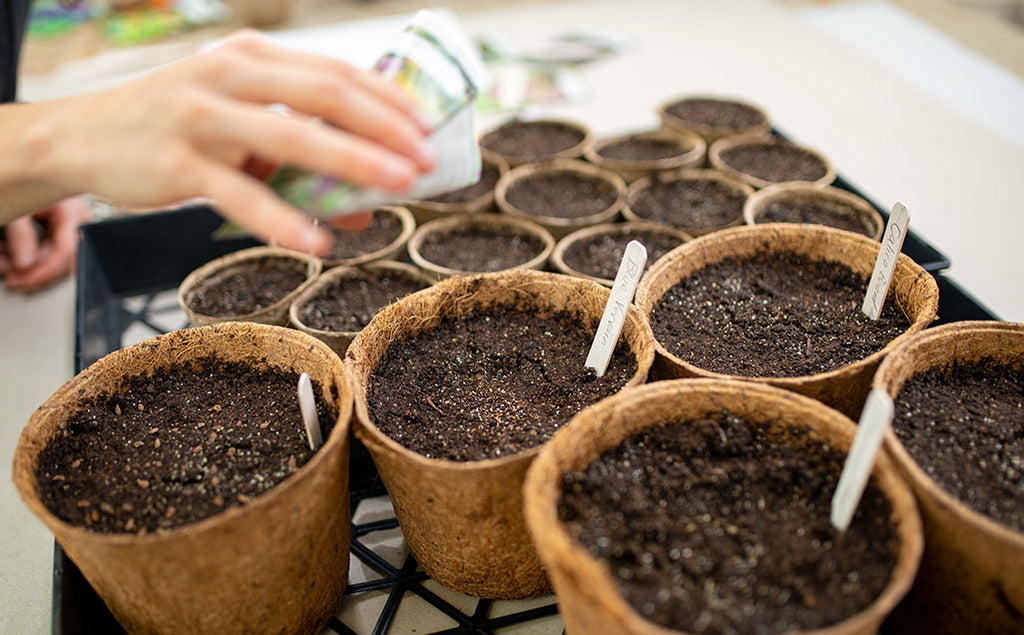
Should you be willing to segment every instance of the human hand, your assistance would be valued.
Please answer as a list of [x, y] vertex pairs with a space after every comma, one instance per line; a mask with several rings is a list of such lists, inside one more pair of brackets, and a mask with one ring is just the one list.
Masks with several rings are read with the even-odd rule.
[[[73, 192], [91, 192], [125, 206], [165, 206], [192, 197], [212, 198], [221, 213], [265, 241], [314, 253], [323, 253], [330, 247], [330, 236], [306, 215], [288, 205], [242, 168], [252, 157], [273, 164], [292, 164], [359, 184], [399, 192], [409, 188], [418, 174], [433, 169], [436, 161], [424, 138], [429, 131], [409, 98], [399, 89], [374, 75], [336, 61], [277, 48], [253, 35], [241, 35], [215, 50], [189, 58], [116, 89], [45, 104], [51, 111], [44, 127], [37, 129], [36, 174], [44, 174]], [[295, 116], [284, 116], [265, 108], [274, 103], [286, 104]]]
[[[12, 221], [3, 228], [6, 241], [0, 244], [0, 272], [8, 289], [29, 292], [37, 291], [60, 279], [74, 270], [77, 254], [78, 226], [89, 218], [89, 208], [81, 197], [62, 201], [50, 208], [29, 216], [25, 216]], [[41, 236], [37, 231], [37, 226], [42, 228]]]

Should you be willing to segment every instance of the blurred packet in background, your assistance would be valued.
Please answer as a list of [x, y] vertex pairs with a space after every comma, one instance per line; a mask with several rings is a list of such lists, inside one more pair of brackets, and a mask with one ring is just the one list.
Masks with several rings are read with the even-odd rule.
[[[438, 19], [428, 11], [419, 11], [398, 39], [372, 68], [407, 92], [433, 127], [428, 140], [438, 159], [436, 168], [416, 181], [409, 191], [401, 194], [402, 199], [427, 198], [472, 184], [479, 179], [481, 161], [475, 135], [472, 103], [486, 80], [486, 71], [471, 41], [460, 29]], [[400, 198], [394, 193], [361, 187], [293, 166], [283, 166], [270, 175], [266, 183], [284, 200], [319, 219], [372, 209]]]

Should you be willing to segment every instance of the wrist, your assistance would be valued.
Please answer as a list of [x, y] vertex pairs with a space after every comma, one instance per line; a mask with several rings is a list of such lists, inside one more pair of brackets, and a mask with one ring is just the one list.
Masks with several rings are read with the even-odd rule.
[[60, 155], [60, 118], [57, 110], [50, 104], [7, 104], [0, 107], [0, 170], [0, 216], [8, 220], [22, 214], [42, 209], [59, 200], [79, 193], [61, 178]]

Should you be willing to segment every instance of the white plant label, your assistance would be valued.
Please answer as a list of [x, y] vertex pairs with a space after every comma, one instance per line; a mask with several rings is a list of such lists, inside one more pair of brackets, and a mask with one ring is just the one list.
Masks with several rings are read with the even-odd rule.
[[612, 287], [611, 292], [585, 363], [585, 367], [594, 368], [598, 377], [604, 376], [624, 324], [625, 319], [637, 285], [646, 265], [647, 257], [646, 247], [634, 239], [628, 243], [625, 250]]
[[862, 311], [873, 320], [877, 320], [880, 314], [891, 283], [892, 276], [906, 235], [909, 222], [909, 213], [905, 206], [898, 202], [894, 205], [881, 242], [881, 246], [862, 306]]
[[309, 375], [303, 372], [298, 379], [298, 396], [300, 408], [305, 426], [307, 438], [311, 449], [315, 451], [322, 445], [322, 433], [316, 410], [314, 395]]
[[845, 531], [849, 526], [867, 483], [885, 433], [892, 421], [895, 410], [893, 400], [885, 390], [875, 389], [870, 392], [863, 408], [856, 433], [832, 500], [831, 513], [831, 523], [840, 531]]

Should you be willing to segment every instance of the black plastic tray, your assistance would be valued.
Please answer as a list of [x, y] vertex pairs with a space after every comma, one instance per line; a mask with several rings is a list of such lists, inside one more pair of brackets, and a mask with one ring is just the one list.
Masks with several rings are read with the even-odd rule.
[[[259, 244], [250, 238], [214, 242], [210, 237], [222, 220], [207, 207], [196, 207], [117, 219], [83, 226], [77, 269], [76, 326], [76, 371], [80, 371], [104, 355], [121, 347], [121, 338], [128, 328], [140, 325], [156, 333], [186, 326], [184, 322], [169, 325], [159, 320], [161, 313], [177, 309], [166, 305], [166, 291], [175, 289], [189, 272], [212, 259], [232, 251]], [[410, 555], [403, 567], [395, 567], [372, 552], [360, 539], [373, 532], [396, 528], [397, 520], [390, 518], [352, 527], [352, 553], [384, 578], [350, 586], [345, 592], [351, 594], [389, 588], [390, 595], [373, 632], [386, 633], [405, 591], [413, 592], [459, 624], [446, 633], [489, 633], [498, 628], [554, 614], [558, 608], [552, 604], [497, 618], [488, 618], [489, 601], [480, 600], [471, 614], [459, 610], [422, 585], [426, 578]], [[55, 546], [53, 597], [53, 634], [60, 635], [123, 632], [74, 564]], [[939, 323], [961, 320], [997, 319], [994, 314], [963, 290], [955, 281], [943, 275], [936, 275], [940, 289]], [[366, 449], [354, 439], [350, 467], [350, 482], [353, 512], [361, 500], [384, 493]], [[950, 266], [947, 257], [910, 232], [903, 250], [933, 273]], [[343, 635], [354, 633], [336, 618], [327, 627]], [[164, 305], [152, 301], [163, 292]], [[837, 185], [855, 191], [841, 179]]]

